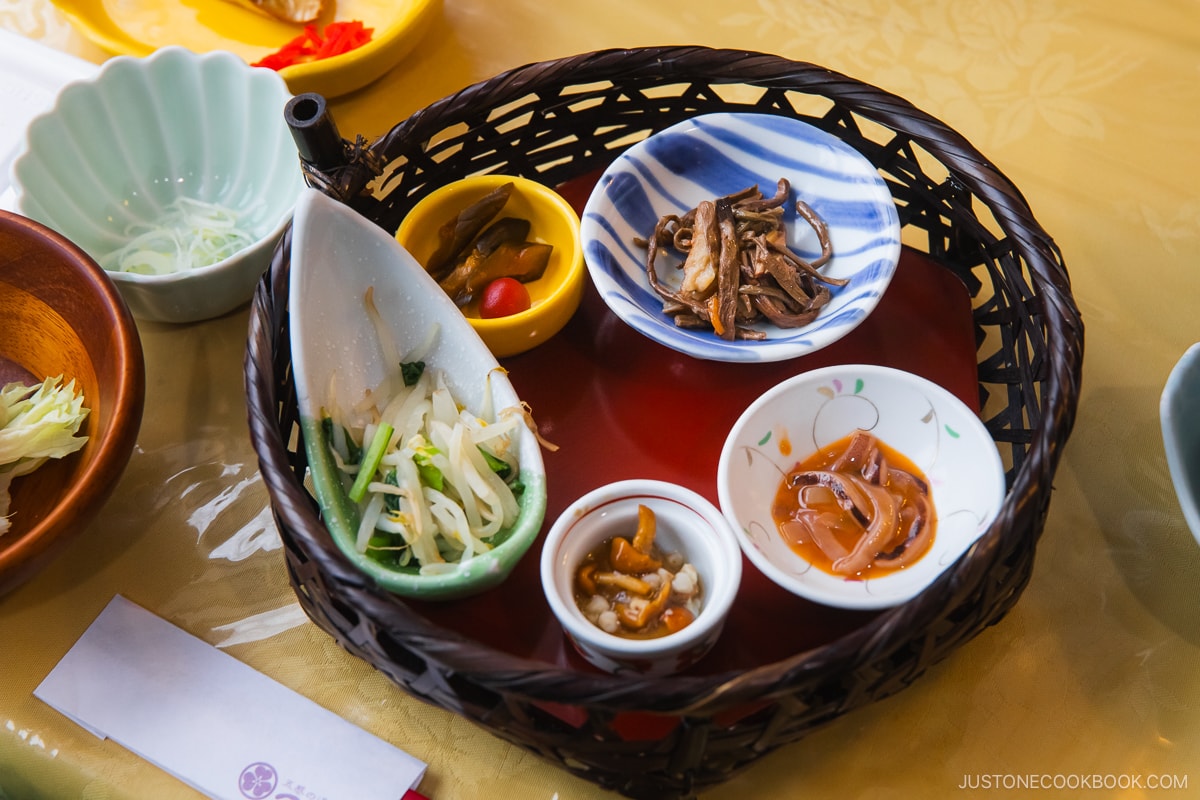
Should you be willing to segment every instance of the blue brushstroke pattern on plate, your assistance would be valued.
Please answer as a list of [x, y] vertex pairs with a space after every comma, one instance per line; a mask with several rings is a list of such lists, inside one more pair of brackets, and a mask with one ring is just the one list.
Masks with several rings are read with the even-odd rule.
[[[721, 361], [774, 361], [792, 358], [820, 349], [845, 336], [872, 312], [892, 279], [900, 254], [900, 223], [892, 195], [875, 167], [848, 144], [809, 124], [788, 117], [751, 113], [719, 113], [699, 116], [666, 129], [630, 147], [603, 173], [584, 210], [582, 224], [585, 260], [594, 284], [612, 311], [634, 329], [668, 347], [703, 359]], [[790, 248], [809, 261], [821, 254], [816, 234], [795, 212], [796, 200], [804, 200], [827, 222], [835, 255], [821, 271], [830, 276], [850, 279], [846, 287], [832, 287], [832, 300], [812, 323], [800, 328], [783, 329], [764, 322], [754, 324], [768, 337], [761, 341], [725, 341], [711, 331], [678, 328], [662, 310], [661, 300], [651, 287], [645, 273], [645, 252], [634, 240], [650, 236], [658, 219], [667, 214], [681, 215], [701, 202], [757, 185], [764, 195], [773, 196], [779, 179], [787, 178], [792, 188], [784, 219]], [[660, 280], [678, 287], [681, 256], [661, 251], [656, 266]]]

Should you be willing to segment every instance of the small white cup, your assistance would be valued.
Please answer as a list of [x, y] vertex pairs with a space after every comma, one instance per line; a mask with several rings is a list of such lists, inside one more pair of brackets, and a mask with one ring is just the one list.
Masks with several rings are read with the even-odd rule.
[[[656, 480], [630, 479], [599, 487], [576, 500], [556, 519], [547, 536], [540, 562], [543, 589], [550, 607], [576, 649], [595, 666], [609, 672], [633, 672], [643, 675], [667, 675], [687, 669], [715, 645], [741, 583], [742, 557], [736, 538], [721, 512], [701, 495], [681, 486]], [[584, 557], [605, 540], [615, 536], [632, 536], [637, 528], [638, 505], [648, 506], [656, 515], [656, 544], [666, 552], [678, 551], [696, 568], [702, 586], [701, 607], [694, 621], [682, 630], [655, 639], [630, 639], [606, 632], [587, 619], [574, 600], [573, 586], [575, 574]]]

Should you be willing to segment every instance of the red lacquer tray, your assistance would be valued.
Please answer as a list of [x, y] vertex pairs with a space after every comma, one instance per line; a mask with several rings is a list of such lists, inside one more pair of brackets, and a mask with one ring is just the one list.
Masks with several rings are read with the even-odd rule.
[[[683, 484], [717, 503], [716, 477], [718, 458], [729, 428], [756, 397], [776, 383], [810, 369], [840, 363], [870, 363], [907, 370], [942, 385], [977, 411], [980, 404], [972, 307], [967, 289], [956, 276], [921, 252], [904, 247], [894, 279], [874, 312], [846, 337], [821, 351], [788, 361], [759, 364], [702, 361], [662, 346], [634, 331], [609, 311], [589, 281], [579, 310], [561, 333], [534, 350], [501, 361], [520, 396], [529, 404], [543, 437], [559, 449], [543, 452], [548, 479], [548, 507], [542, 535], [571, 501], [597, 486], [628, 478], [651, 478]], [[690, 671], [696, 675], [751, 668], [779, 661], [838, 638], [878, 613], [832, 609], [797, 597], [774, 585], [743, 557], [743, 577], [739, 594], [717, 647]], [[584, 671], [594, 670], [565, 639], [543, 596], [539, 575], [540, 537], [506, 582], [483, 595], [449, 603], [411, 603], [426, 618], [499, 651]], [[559, 188], [580, 209], [595, 178]]]

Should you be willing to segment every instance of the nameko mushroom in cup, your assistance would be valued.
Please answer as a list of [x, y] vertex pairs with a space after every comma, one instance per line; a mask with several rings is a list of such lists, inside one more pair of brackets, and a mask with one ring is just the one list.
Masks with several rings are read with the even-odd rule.
[[602, 486], [580, 497], [559, 516], [548, 533], [541, 560], [542, 584], [550, 607], [577, 651], [596, 667], [611, 672], [629, 671], [649, 675], [666, 675], [684, 670], [704, 656], [717, 642], [741, 579], [741, 556], [735, 539], [720, 511], [701, 495], [684, 487], [662, 481], [633, 479]]

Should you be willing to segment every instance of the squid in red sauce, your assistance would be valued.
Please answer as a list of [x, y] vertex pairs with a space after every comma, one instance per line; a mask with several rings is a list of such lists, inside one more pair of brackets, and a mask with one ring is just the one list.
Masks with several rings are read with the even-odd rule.
[[935, 535], [937, 519], [925, 476], [909, 459], [868, 432], [859, 430], [800, 462], [784, 477], [775, 498], [771, 514], [783, 538], [796, 553], [827, 573], [853, 579], [877, 577], [910, 566], [929, 551]]

